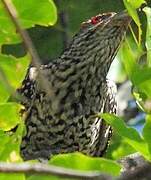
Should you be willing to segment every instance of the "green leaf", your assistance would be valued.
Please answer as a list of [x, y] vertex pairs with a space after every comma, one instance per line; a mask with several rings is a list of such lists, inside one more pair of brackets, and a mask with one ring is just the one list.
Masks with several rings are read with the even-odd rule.
[[151, 68], [145, 67], [143, 68], [137, 68], [137, 71], [134, 71], [133, 74], [133, 80], [136, 86], [138, 86], [146, 81], [147, 81], [151, 80]]
[[55, 176], [47, 175], [42, 175], [36, 174], [38, 175], [35, 174], [33, 175], [32, 175], [26, 178], [26, 180], [60, 180], [58, 179], [63, 180], [69, 180], [66, 178], [60, 178]]
[[[38, 1], [38, 3], [37, 4], [37, 0], [26, 0], [28, 1], [13, 0], [13, 3], [15, 6], [19, 15], [19, 18], [23, 27], [23, 28], [27, 28], [35, 26], [36, 24], [46, 26], [55, 24], [57, 19], [57, 13], [56, 8], [52, 0], [46, 0]], [[21, 41], [20, 36], [16, 33], [16, 29], [10, 19], [6, 11], [3, 6], [2, 2], [0, 2], [0, 31], [1, 29], [0, 38], [0, 45], [2, 44], [6, 44], [17, 43]]]
[[150, 136], [151, 128], [151, 115], [147, 115], [146, 118], [146, 122], [143, 129], [143, 136], [145, 141], [147, 142], [149, 151], [151, 155], [151, 140]]
[[[138, 66], [136, 62], [136, 54], [132, 52], [132, 50], [130, 46], [126, 40], [125, 44], [124, 42], [121, 49], [120, 48], [119, 56], [122, 61], [122, 62], [124, 65], [125, 70], [130, 79], [133, 81], [133, 75], [136, 71], [137, 73]], [[137, 55], [138, 57], [138, 54]]]
[[[4, 102], [3, 103], [7, 101], [10, 95], [10, 92], [8, 92], [8, 88], [6, 87], [4, 82], [0, 81], [0, 102]], [[0, 77], [0, 79], [1, 79], [1, 78]]]
[[6, 44], [12, 43], [13, 42], [15, 43], [20, 41], [20, 39], [18, 35], [17, 36], [16, 31], [14, 25], [11, 21], [3, 6], [2, 2], [0, 2], [0, 31], [1, 29], [0, 34], [0, 45], [5, 43]]
[[4, 149], [6, 144], [7, 144], [9, 140], [9, 136], [8, 136], [3, 132], [5, 131], [0, 130], [0, 148], [1, 146], [0, 151], [0, 155], [2, 153]]
[[[118, 54], [120, 59], [121, 59], [124, 66], [126, 72], [130, 80], [132, 81], [133, 85], [135, 85], [140, 92], [145, 93], [148, 98], [151, 98], [151, 85], [150, 87], [151, 81], [151, 68], [149, 67], [140, 67], [137, 63], [137, 59], [142, 55], [143, 51], [142, 51], [141, 47], [136, 47], [134, 42], [130, 42], [132, 41], [129, 39], [130, 40], [125, 42], [120, 50], [119, 54]], [[138, 50], [137, 51], [137, 52], [134, 51]]]
[[26, 74], [27, 70], [28, 66], [29, 68], [29, 63], [30, 61], [28, 56], [26, 56], [22, 58], [16, 58], [12, 56], [8, 56], [0, 54], [0, 103], [4, 103], [8, 100], [9, 96], [10, 96], [15, 93], [16, 89], [20, 86]]
[[23, 27], [29, 28], [36, 24], [44, 26], [53, 25], [56, 23], [57, 17], [57, 11], [55, 5], [52, 0], [46, 0], [38, 1], [38, 3], [37, 4], [37, 0], [30, 0], [22, 1], [18, 0], [14, 0], [12, 1], [16, 8], [22, 23]]
[[24, 127], [23, 123], [20, 123], [20, 124], [17, 129], [15, 133], [11, 134], [13, 133], [8, 134], [10, 133], [5, 133], [1, 131], [0, 132], [0, 138], [2, 138], [4, 139], [1, 139], [0, 144], [1, 148], [0, 153], [0, 161], [15, 162], [22, 162], [22, 160], [20, 156], [20, 145], [22, 137], [22, 135]]
[[151, 98], [151, 79], [149, 80], [147, 80], [138, 85], [139, 90], [144, 93], [146, 94], [147, 98]]
[[14, 174], [10, 173], [12, 174], [0, 173], [0, 180], [7, 180], [5, 179], [10, 180], [25, 180], [25, 175], [23, 174], [16, 174], [12, 173]]
[[89, 157], [80, 153], [70, 153], [68, 154], [62, 154], [54, 156], [50, 161], [50, 165], [51, 164], [58, 166], [62, 166], [63, 167], [75, 169], [85, 171], [100, 171], [104, 173], [107, 173], [111, 175], [115, 176], [119, 175], [121, 167], [120, 165], [115, 162], [114, 161], [102, 158], [97, 158]]
[[138, 35], [139, 33], [138, 38], [138, 45], [140, 45], [142, 32], [141, 28], [141, 24], [137, 13], [136, 8], [138, 8], [144, 3], [146, 2], [143, 0], [123, 0], [125, 6], [128, 12], [133, 19], [134, 21], [138, 27]]
[[148, 66], [151, 67], [151, 8], [150, 7], [146, 7], [144, 8], [143, 9], [144, 13], [145, 12], [147, 19], [147, 23], [146, 38], [146, 43], [145, 43], [147, 51], [147, 58]]
[[[5, 75], [8, 81], [9, 85], [13, 87], [14, 89], [18, 88], [21, 84], [21, 83], [24, 78], [27, 71], [27, 69], [29, 66], [30, 61], [28, 56], [26, 56], [22, 58], [16, 58], [12, 56], [9, 56], [0, 54], [0, 67], [3, 71], [3, 72]], [[9, 92], [9, 89], [8, 90]]]
[[141, 93], [145, 94], [147, 98], [151, 98], [151, 85], [150, 87], [151, 81], [151, 68], [149, 67], [140, 68], [138, 66], [134, 72], [133, 70], [133, 74], [131, 78], [133, 82], [133, 83], [139, 91], [139, 93]]
[[131, 4], [132, 7], [136, 9], [140, 7], [142, 4], [146, 4], [145, 0], [126, 0], [127, 2], [127, 3]]
[[122, 158], [130, 154], [132, 154], [136, 152], [137, 151], [133, 149], [135, 148], [131, 148], [133, 147], [131, 146], [126, 142], [125, 141], [122, 137], [122, 140], [118, 147], [113, 151], [112, 152], [112, 157], [117, 160]]
[[11, 130], [13, 128], [18, 124], [20, 123], [21, 119], [19, 113], [21, 107], [22, 106], [16, 103], [3, 103], [5, 104], [0, 104], [0, 129], [4, 130], [5, 131]]
[[131, 2], [130, 4], [128, 0], [123, 0], [125, 6], [128, 12], [131, 16], [137, 25], [140, 26], [140, 23], [138, 15], [136, 10], [134, 6], [132, 6]]
[[109, 114], [105, 113], [105, 114], [98, 115], [101, 116], [104, 120], [105, 118], [106, 122], [110, 124], [117, 132], [120, 136], [124, 138], [125, 142], [126, 142], [139, 152], [143, 155], [146, 159], [151, 160], [151, 158], [150, 154], [148, 150], [148, 146], [146, 142], [144, 140], [134, 128], [128, 127], [126, 125], [122, 119], [114, 115]]

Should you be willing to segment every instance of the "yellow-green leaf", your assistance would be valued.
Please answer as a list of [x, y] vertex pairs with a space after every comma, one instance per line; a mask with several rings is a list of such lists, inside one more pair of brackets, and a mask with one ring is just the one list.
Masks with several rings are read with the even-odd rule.
[[150, 7], [146, 7], [142, 10], [145, 12], [147, 19], [147, 23], [146, 38], [146, 43], [145, 43], [147, 51], [147, 58], [148, 66], [151, 67], [151, 8]]
[[77, 153], [62, 154], [54, 156], [50, 161], [50, 165], [51, 164], [58, 166], [62, 166], [63, 167], [75, 169], [85, 171], [98, 171], [103, 173], [107, 173], [111, 175], [115, 176], [119, 175], [121, 167], [120, 165], [115, 162], [114, 161], [102, 158], [95, 158], [87, 156], [77, 152]]
[[[57, 17], [57, 12], [56, 7], [53, 1], [51, 0], [46, 0], [38, 1], [38, 3], [37, 4], [37, 0], [24, 0], [26, 1], [18, 0], [12, 0], [13, 3], [16, 8], [17, 11], [19, 16], [19, 19], [23, 28], [29, 28], [35, 26], [36, 24], [39, 25], [46, 26], [53, 25], [56, 23]], [[0, 45], [2, 44], [6, 44], [17, 43], [21, 41], [19, 34], [18, 34], [14, 25], [10, 19], [6, 10], [3, 6], [2, 2], [0, 2]]]
[[[4, 75], [5, 75], [7, 80], [8, 80], [9, 85], [16, 89], [17, 88], [21, 85], [21, 83], [24, 78], [27, 71], [28, 65], [29, 67], [30, 60], [31, 59], [27, 56], [20, 58], [16, 58], [12, 56], [9, 56], [0, 54], [0, 67], [3, 71]], [[8, 82], [4, 82], [2, 83], [6, 83]], [[7, 88], [7, 85], [6, 86]], [[9, 89], [8, 90], [9, 92]]]
[[143, 129], [143, 136], [148, 145], [149, 151], [151, 155], [151, 140], [150, 136], [151, 128], [151, 115], [147, 115], [146, 117], [146, 121], [145, 125]]
[[122, 119], [114, 115], [109, 114], [105, 113], [106, 114], [102, 114], [98, 115], [100, 116], [115, 129], [120, 136], [124, 138], [125, 142], [126, 142], [139, 152], [143, 155], [146, 159], [151, 160], [151, 158], [150, 154], [148, 150], [148, 146], [146, 142], [144, 140], [134, 128], [128, 127], [126, 125]]
[[8, 103], [0, 104], [0, 129], [5, 130], [3, 131], [7, 131], [13, 128], [18, 124], [20, 123], [21, 119], [21, 118], [19, 114], [19, 110], [20, 112], [21, 105], [20, 105], [16, 103], [10, 103], [12, 102]]
[[142, 0], [138, 1], [138, 3], [134, 2], [134, 0], [123, 0], [125, 6], [128, 12], [133, 19], [136, 24], [138, 27], [138, 45], [140, 45], [142, 32], [141, 28], [141, 24], [137, 13], [136, 8], [138, 8], [141, 4], [145, 2], [146, 1]]

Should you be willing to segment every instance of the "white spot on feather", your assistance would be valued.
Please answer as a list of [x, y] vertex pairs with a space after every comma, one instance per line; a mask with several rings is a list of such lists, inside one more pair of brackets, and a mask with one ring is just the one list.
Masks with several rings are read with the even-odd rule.
[[30, 80], [35, 80], [37, 75], [37, 68], [33, 67], [30, 69], [29, 76]]

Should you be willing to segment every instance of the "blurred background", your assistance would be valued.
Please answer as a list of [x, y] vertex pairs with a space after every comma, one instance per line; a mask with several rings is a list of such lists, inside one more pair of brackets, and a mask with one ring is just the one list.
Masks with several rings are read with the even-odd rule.
[[[31, 38], [37, 50], [43, 64], [49, 63], [53, 59], [57, 58], [67, 46], [70, 41], [72, 37], [78, 30], [82, 22], [100, 13], [112, 11], [115, 12], [119, 12], [125, 9], [123, 1], [119, 0], [82, 0], [54, 0], [55, 5], [56, 4], [58, 12], [58, 20], [55, 26], [44, 27], [38, 26], [28, 29]], [[120, 51], [114, 61], [109, 71], [108, 78], [116, 82], [118, 89], [117, 99], [118, 103], [118, 115], [122, 116], [127, 124], [137, 129], [137, 131], [141, 133], [145, 118], [145, 114], [139, 109], [133, 97], [131, 92], [133, 87], [132, 86], [126, 75], [123, 64], [121, 58]], [[124, 142], [120, 137], [116, 135], [115, 131], [108, 151], [105, 156], [113, 159], [117, 159], [128, 154], [135, 152], [135, 150]], [[19, 44], [7, 45], [3, 45], [2, 50], [3, 54], [10, 54], [17, 57], [23, 57], [26, 53], [21, 43]], [[140, 17], [142, 25], [143, 33], [145, 30], [146, 26], [144, 18], [146, 18], [142, 12], [138, 10]], [[133, 45], [133, 41], [130, 30], [127, 34], [127, 41], [131, 41], [129, 42]], [[137, 30], [136, 26], [132, 22], [132, 26], [137, 38]], [[145, 32], [142, 37], [145, 38]], [[143, 57], [142, 58], [142, 65], [143, 63]], [[135, 45], [134, 48], [135, 51]], [[123, 60], [126, 61], [126, 59]]]

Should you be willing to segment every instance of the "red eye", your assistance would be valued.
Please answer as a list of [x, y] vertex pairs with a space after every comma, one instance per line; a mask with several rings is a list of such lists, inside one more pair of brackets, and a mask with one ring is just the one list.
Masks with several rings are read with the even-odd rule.
[[91, 23], [93, 24], [97, 24], [100, 20], [101, 19], [97, 16], [93, 17], [92, 16]]

